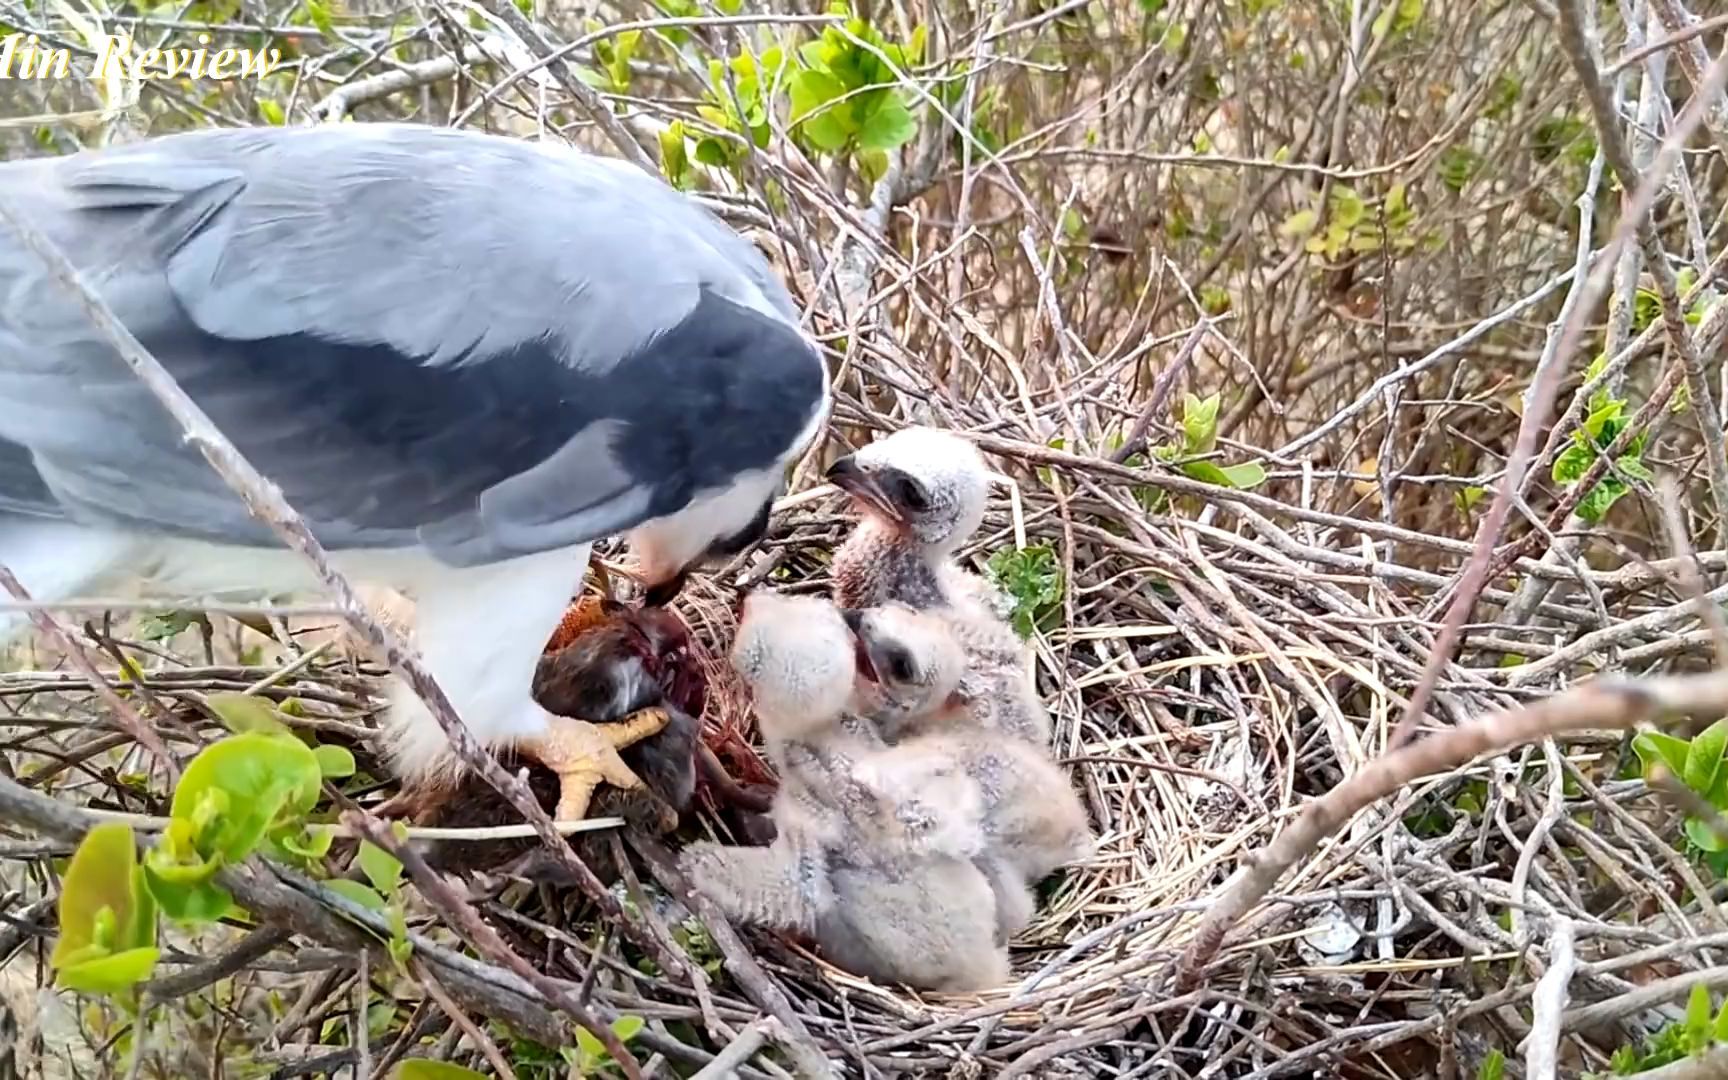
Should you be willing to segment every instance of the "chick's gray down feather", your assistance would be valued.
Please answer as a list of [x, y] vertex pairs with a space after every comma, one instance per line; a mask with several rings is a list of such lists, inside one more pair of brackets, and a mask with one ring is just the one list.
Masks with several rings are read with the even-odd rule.
[[[117, 315], [332, 549], [424, 547], [457, 568], [580, 544], [676, 511], [742, 473], [772, 467], [816, 420], [828, 393], [822, 359], [798, 330], [794, 303], [755, 248], [693, 202], [630, 165], [551, 144], [399, 123], [198, 131], [95, 152], [0, 164], [0, 197], [65, 251]], [[0, 228], [0, 513], [245, 546], [276, 545], [94, 329], [83, 311], [9, 228]]]

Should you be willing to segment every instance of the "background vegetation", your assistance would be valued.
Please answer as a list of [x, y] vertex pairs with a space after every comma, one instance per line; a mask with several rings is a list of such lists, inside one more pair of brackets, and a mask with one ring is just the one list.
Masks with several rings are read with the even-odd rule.
[[[362, 849], [304, 828], [379, 788], [366, 748], [375, 669], [301, 633], [316, 614], [258, 624], [60, 613], [179, 760], [235, 729], [269, 768], [252, 789], [180, 793], [60, 650], [41, 645], [0, 673], [6, 775], [62, 806], [9, 802], [0, 947], [13, 1069], [41, 1076], [366, 1076], [424, 1056], [521, 1077], [610, 1074], [624, 1067], [594, 1034], [564, 1024], [557, 995], [572, 995], [651, 1068], [689, 1075], [730, 1044], [748, 1075], [783, 1075], [813, 1043], [851, 1076], [1707, 1076], [1728, 1033], [1727, 805], [1728, 694], [1680, 697], [1701, 722], [1631, 735], [1643, 712], [1550, 712], [1520, 740], [1485, 740], [1317, 835], [1222, 944], [1199, 926], [1307, 802], [1371, 771], [1406, 733], [1477, 723], [1601, 677], [1708, 676], [1722, 643], [1728, 469], [1722, 421], [1727, 112], [1721, 11], [1671, 0], [1203, 0], [789, 3], [301, 0], [0, 0], [0, 24], [75, 52], [74, 79], [0, 81], [0, 142], [9, 157], [52, 154], [194, 126], [414, 120], [573, 141], [650, 167], [752, 235], [792, 283], [839, 374], [833, 454], [875, 430], [926, 421], [971, 432], [1014, 482], [966, 557], [1013, 593], [1070, 763], [1104, 841], [1096, 859], [1053, 880], [1040, 919], [1015, 944], [1017, 984], [975, 999], [919, 999], [845, 978], [782, 941], [749, 937], [760, 967], [645, 882], [625, 891], [624, 917], [671, 945], [659, 955], [581, 897], [502, 883], [443, 905], [408, 880], [387, 836]], [[694, 593], [685, 611], [723, 649], [728, 590], [737, 579], [820, 589], [843, 506], [797, 499], [762, 547]], [[281, 49], [274, 74], [229, 82], [87, 77], [103, 32], [147, 43]], [[181, 821], [134, 851], [119, 825], [90, 834], [90, 863], [70, 862], [83, 804]], [[448, 913], [473, 912], [543, 979], [531, 983]], [[748, 732], [723, 694], [712, 724]], [[351, 881], [318, 885], [353, 856]]]

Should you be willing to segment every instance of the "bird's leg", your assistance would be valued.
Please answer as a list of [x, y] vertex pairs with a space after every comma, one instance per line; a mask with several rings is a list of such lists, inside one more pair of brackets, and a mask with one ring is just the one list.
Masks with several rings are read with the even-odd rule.
[[662, 731], [671, 720], [667, 713], [657, 707], [639, 711], [618, 723], [600, 725], [548, 713], [546, 733], [520, 742], [521, 752], [536, 759], [560, 778], [560, 796], [555, 817], [559, 822], [583, 819], [595, 789], [602, 781], [624, 790], [639, 787], [642, 782], [621, 758], [618, 751]]

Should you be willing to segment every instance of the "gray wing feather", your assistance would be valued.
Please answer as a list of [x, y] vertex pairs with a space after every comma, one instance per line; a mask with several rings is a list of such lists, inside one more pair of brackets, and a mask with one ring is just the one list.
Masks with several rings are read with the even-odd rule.
[[[561, 147], [410, 125], [342, 126], [195, 132], [96, 153], [0, 164], [0, 193], [49, 233], [132, 330], [333, 547], [428, 543], [453, 562], [478, 561], [605, 536], [681, 507], [697, 492], [774, 461], [819, 407], [826, 387], [819, 356], [797, 330], [792, 300], [753, 246], [685, 197], [625, 164]], [[274, 542], [210, 471], [30, 253], [0, 230], [0, 437], [26, 449], [66, 515], [249, 544]]]

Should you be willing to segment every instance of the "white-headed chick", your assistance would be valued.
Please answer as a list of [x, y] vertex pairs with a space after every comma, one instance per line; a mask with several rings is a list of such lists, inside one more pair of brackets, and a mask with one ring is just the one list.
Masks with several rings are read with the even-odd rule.
[[994, 614], [1000, 600], [993, 586], [958, 566], [954, 553], [982, 526], [992, 474], [973, 444], [950, 432], [921, 426], [902, 429], [832, 463], [825, 478], [850, 495], [864, 513], [859, 524], [833, 556], [834, 598], [841, 607], [866, 607], [898, 599], [921, 609], [972, 600]]
[[999, 984], [1008, 977], [1007, 955], [996, 934], [995, 897], [985, 876], [971, 861], [983, 848], [981, 792], [969, 776], [930, 774], [928, 786], [899, 785], [911, 798], [887, 801], [852, 777], [858, 763], [885, 749], [879, 735], [850, 709], [858, 662], [856, 641], [836, 608], [825, 600], [757, 592], [745, 599], [731, 660], [753, 695], [760, 728], [782, 783], [772, 812], [779, 834], [767, 848], [734, 848], [700, 841], [687, 847], [680, 862], [693, 884], [729, 916], [749, 923], [810, 934], [833, 963], [871, 979], [942, 991], [969, 991]]
[[1026, 645], [1004, 619], [1000, 594], [985, 579], [961, 569], [952, 556], [982, 523], [991, 475], [976, 447], [954, 433], [914, 426], [880, 439], [833, 463], [827, 478], [851, 495], [863, 511], [859, 524], [834, 555], [831, 568], [834, 600], [842, 609], [865, 609], [896, 603], [940, 615], [967, 658], [963, 689], [991, 715], [979, 718], [1006, 735], [1047, 747], [1052, 726], [1029, 672]]
[[992, 710], [978, 707], [958, 685], [958, 648], [945, 634], [945, 621], [935, 613], [914, 611], [901, 604], [844, 613], [860, 647], [859, 670], [877, 682], [870, 715], [880, 719], [891, 746], [858, 762], [852, 776], [907, 816], [919, 817], [916, 807], [926, 793], [952, 789], [963, 776], [977, 783], [982, 799], [983, 852], [974, 861], [991, 881], [998, 906], [999, 931], [1006, 938], [1025, 926], [1034, 911], [1029, 888], [1059, 867], [1087, 855], [1095, 843], [1083, 805], [1064, 771], [1041, 749], [1020, 740], [1002, 738], [991, 723]]

